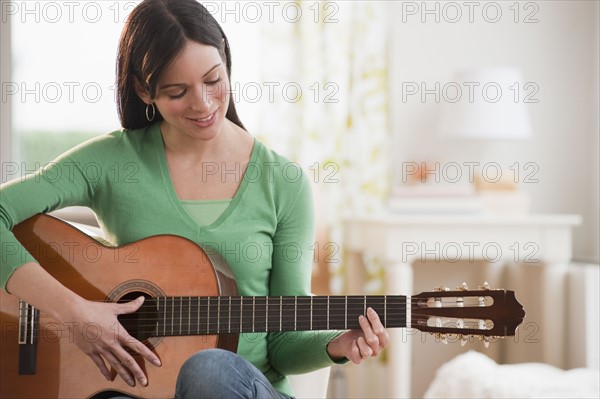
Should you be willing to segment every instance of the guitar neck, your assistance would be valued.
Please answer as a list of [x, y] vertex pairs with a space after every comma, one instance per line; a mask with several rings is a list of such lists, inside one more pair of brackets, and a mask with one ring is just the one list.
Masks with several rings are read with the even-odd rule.
[[407, 327], [407, 296], [247, 296], [214, 296], [212, 297], [162, 297], [148, 298], [140, 310], [133, 314], [120, 317], [123, 324], [128, 331], [135, 330], [143, 335], [152, 336], [210, 335], [215, 334], [289, 331], [359, 329], [358, 316], [366, 314], [367, 308], [371, 307], [378, 313], [382, 322], [385, 327]]

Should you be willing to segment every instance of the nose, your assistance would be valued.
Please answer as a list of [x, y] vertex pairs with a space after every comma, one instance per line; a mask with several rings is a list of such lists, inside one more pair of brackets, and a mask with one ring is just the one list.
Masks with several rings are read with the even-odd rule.
[[214, 93], [210, 90], [214, 91], [213, 87], [209, 86], [196, 88], [190, 104], [190, 108], [195, 111], [201, 112], [211, 110], [212, 108]]

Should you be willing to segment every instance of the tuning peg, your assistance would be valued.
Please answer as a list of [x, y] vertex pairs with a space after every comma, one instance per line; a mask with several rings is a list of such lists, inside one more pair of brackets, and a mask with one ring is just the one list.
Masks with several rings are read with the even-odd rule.
[[435, 336], [436, 340], [440, 340], [442, 343], [446, 344], [448, 343], [446, 334], [436, 333], [435, 332]]
[[449, 288], [442, 285], [443, 286], [437, 287], [436, 288], [435, 286], [434, 291], [444, 292], [446, 291], [450, 291], [450, 289]]
[[479, 290], [490, 290], [490, 287], [487, 281], [485, 282], [484, 282], [483, 286], [478, 286]]
[[479, 339], [479, 340], [484, 342], [484, 347], [487, 348], [489, 347], [490, 339], [488, 336], [481, 336], [480, 334]]
[[468, 336], [461, 334], [459, 334], [459, 335], [461, 346], [462, 347], [466, 345], [468, 338], [467, 338]]
[[456, 287], [456, 290], [459, 291], [468, 291], [469, 289], [465, 281], [464, 283], [463, 281], [462, 285]]

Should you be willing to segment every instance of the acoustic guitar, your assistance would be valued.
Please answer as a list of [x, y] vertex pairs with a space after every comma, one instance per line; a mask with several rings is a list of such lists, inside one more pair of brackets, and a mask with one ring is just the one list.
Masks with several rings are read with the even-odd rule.
[[[73, 343], [72, 330], [17, 298], [4, 292], [0, 292], [0, 320], [2, 332], [0, 346], [0, 398], [100, 398], [116, 392], [139, 398], [172, 398], [179, 369], [186, 359], [198, 350], [220, 348], [236, 351], [239, 333], [314, 330], [359, 329], [358, 318], [369, 306], [375, 309], [386, 327], [412, 328], [436, 334], [442, 339], [450, 334], [462, 337], [477, 336], [486, 339], [513, 335], [526, 314], [512, 291], [483, 288], [476, 290], [458, 289], [452, 292], [444, 288], [411, 296], [238, 296], [232, 272], [222, 258], [213, 254], [209, 255], [193, 242], [174, 235], [153, 236], [121, 247], [105, 246], [64, 221], [45, 215], [37, 215], [16, 226], [13, 231], [17, 238], [51, 275], [82, 297], [96, 301], [129, 301], [143, 294], [147, 299], [137, 312], [118, 317], [126, 330], [153, 350], [161, 360], [163, 367], [157, 368], [136, 355], [136, 359], [148, 376], [148, 386], [131, 387], [119, 378], [109, 382], [102, 376], [93, 362]], [[81, 329], [86, 339], [97, 339], [98, 330], [92, 324]]]

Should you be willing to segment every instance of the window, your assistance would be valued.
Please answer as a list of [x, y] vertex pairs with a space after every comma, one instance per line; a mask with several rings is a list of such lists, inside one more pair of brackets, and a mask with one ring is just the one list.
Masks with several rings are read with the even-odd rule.
[[[106, 133], [120, 128], [115, 99], [115, 63], [119, 37], [127, 16], [139, 1], [10, 1], [2, 3], [2, 22], [11, 19], [11, 54], [12, 77], [2, 80], [2, 96], [12, 117], [11, 127], [12, 153], [10, 158], [18, 164], [24, 173], [29, 173], [73, 146], [93, 136]], [[245, 104], [241, 94], [251, 92], [254, 86], [247, 82], [256, 81], [258, 39], [258, 24], [252, 24], [220, 9], [219, 2], [206, 6], [222, 25], [231, 42], [234, 64], [233, 79], [238, 82], [233, 88], [239, 114], [246, 125], [252, 125], [255, 104]]]
[[11, 17], [12, 76], [9, 82], [3, 82], [3, 97], [12, 103], [12, 123], [13, 157], [26, 171], [30, 171], [46, 163], [62, 152], [92, 136], [114, 130], [119, 127], [115, 104], [114, 87], [114, 65], [118, 39], [126, 15], [118, 15], [110, 7], [115, 5], [110, 2], [50, 2], [33, 1], [3, 3], [3, 18]]

